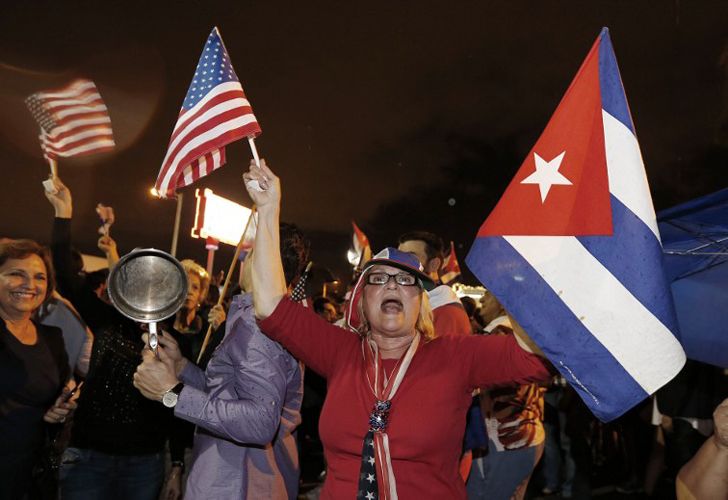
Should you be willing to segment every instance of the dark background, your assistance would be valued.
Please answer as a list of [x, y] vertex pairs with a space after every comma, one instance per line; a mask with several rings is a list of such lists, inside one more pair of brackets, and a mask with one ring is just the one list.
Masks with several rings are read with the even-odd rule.
[[[370, 238], [375, 251], [396, 241], [397, 234], [415, 228], [429, 229], [455, 242], [461, 265], [477, 230], [544, 127], [603, 25], [609, 27], [641, 146], [657, 210], [726, 187], [728, 151], [728, 1], [539, 1], [513, 0], [452, 2], [242, 2], [4, 2], [0, 26], [0, 154], [2, 173], [0, 235], [49, 241], [52, 212], [40, 186], [49, 169], [40, 156], [36, 126], [22, 101], [28, 94], [64, 84], [79, 75], [94, 79], [108, 105], [118, 146], [114, 153], [60, 161], [60, 175], [75, 195], [74, 240], [80, 250], [94, 254], [99, 222], [93, 209], [98, 201], [114, 206], [118, 220], [111, 230], [122, 253], [140, 245], [169, 249], [176, 202], [152, 199], [147, 192], [155, 181], [179, 109], [208, 33], [217, 24], [263, 130], [257, 147], [283, 181], [283, 218], [303, 226], [313, 239], [313, 259], [346, 281], [351, 270], [345, 258], [353, 218]], [[245, 142], [228, 146], [228, 165], [186, 190], [178, 256], [205, 262], [204, 243], [188, 236], [194, 218], [194, 187], [209, 187], [222, 196], [250, 205], [240, 177], [251, 155]], [[217, 254], [215, 268], [227, 268], [234, 249], [224, 245]]]

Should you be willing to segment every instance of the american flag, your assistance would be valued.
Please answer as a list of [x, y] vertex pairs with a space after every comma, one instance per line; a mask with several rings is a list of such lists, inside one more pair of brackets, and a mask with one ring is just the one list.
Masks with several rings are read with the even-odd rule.
[[309, 307], [309, 306], [306, 294], [306, 284], [313, 262], [309, 261], [304, 271], [296, 283], [296, 284], [290, 294], [290, 299], [296, 302], [300, 302], [304, 307]]
[[49, 159], [64, 157], [82, 156], [112, 150], [115, 145], [108, 111], [94, 82], [87, 79], [77, 79], [66, 86], [57, 90], [43, 91], [33, 94], [26, 99], [26, 104], [41, 128], [40, 140], [44, 156]]
[[218, 29], [215, 27], [210, 34], [203, 50], [189, 89], [185, 98], [155, 185], [158, 195], [163, 198], [173, 197], [177, 189], [189, 185], [225, 164], [225, 145], [242, 138], [256, 136], [262, 132], [245, 95], [239, 80], [232, 66]]

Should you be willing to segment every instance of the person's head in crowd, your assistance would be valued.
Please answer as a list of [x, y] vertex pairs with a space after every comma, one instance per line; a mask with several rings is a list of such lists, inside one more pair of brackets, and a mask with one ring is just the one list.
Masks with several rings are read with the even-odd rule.
[[392, 248], [385, 248], [371, 259], [366, 265], [359, 280], [353, 290], [349, 314], [349, 325], [363, 336], [374, 334], [381, 337], [404, 337], [419, 333], [427, 340], [432, 340], [435, 336], [431, 307], [425, 291], [434, 288], [435, 281], [423, 271], [420, 261], [412, 254]]
[[109, 273], [109, 268], [104, 268], [86, 274], [86, 281], [89, 286], [99, 298], [104, 298], [106, 295], [107, 281]]
[[[280, 252], [282, 261], [286, 284], [288, 286], [295, 282], [301, 275], [309, 259], [310, 247], [310, 242], [303, 232], [294, 224], [284, 222], [280, 224]], [[240, 285], [243, 290], [248, 293], [252, 292], [254, 284], [252, 274], [252, 254], [256, 249], [252, 249], [247, 255], [243, 265], [243, 270], [241, 274]]]
[[55, 286], [54, 275], [52, 263], [48, 250], [34, 241], [26, 239], [17, 240], [1, 240], [0, 245], [0, 309], [5, 319], [22, 318], [28, 318], [46, 301], [51, 297]]
[[313, 307], [315, 312], [320, 316], [324, 318], [327, 322], [331, 323], [335, 322], [338, 318], [338, 313], [337, 309], [335, 305], [329, 298], [321, 296], [316, 298], [313, 302]]
[[505, 309], [497, 299], [491, 292], [486, 290], [481, 299], [480, 316], [484, 325], [487, 325], [499, 317], [506, 315]]
[[413, 231], [402, 234], [399, 238], [398, 243], [398, 250], [410, 253], [417, 257], [427, 274], [437, 282], [439, 279], [439, 273], [444, 261], [444, 245], [442, 239], [438, 236], [430, 232], [422, 231]]
[[482, 332], [483, 325], [482, 320], [479, 314], [477, 302], [472, 297], [468, 296], [463, 296], [460, 300], [470, 321], [472, 332], [477, 333]]
[[183, 306], [184, 310], [189, 311], [196, 310], [204, 301], [209, 289], [210, 281], [210, 276], [204, 268], [191, 259], [183, 259], [180, 263], [187, 273], [188, 283], [188, 290], [185, 302]]
[[468, 316], [472, 318], [476, 314], [477, 310], [477, 305], [475, 301], [472, 297], [468, 296], [462, 296], [460, 300]]

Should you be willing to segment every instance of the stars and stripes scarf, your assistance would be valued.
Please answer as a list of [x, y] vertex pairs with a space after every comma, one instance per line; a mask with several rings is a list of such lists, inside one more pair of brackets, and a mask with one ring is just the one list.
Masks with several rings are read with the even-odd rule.
[[421, 341], [420, 333], [416, 333], [410, 346], [389, 377], [385, 373], [377, 344], [369, 337], [362, 340], [362, 350], [366, 368], [366, 376], [370, 387], [376, 399], [373, 410], [369, 417], [369, 430], [364, 439], [357, 497], [359, 499], [371, 500], [375, 499], [386, 500], [398, 500], [396, 482], [392, 466], [388, 438], [386, 430], [393, 399], [408, 369]]

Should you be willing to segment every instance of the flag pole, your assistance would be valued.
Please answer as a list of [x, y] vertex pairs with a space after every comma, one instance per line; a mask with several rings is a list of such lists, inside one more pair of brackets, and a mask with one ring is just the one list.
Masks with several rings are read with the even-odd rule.
[[249, 135], [248, 139], [249, 145], [254, 159], [256, 164], [256, 166], [260, 167], [260, 161], [257, 149], [254, 141], [254, 137]]
[[[224, 285], [217, 303], [217, 305], [221, 305], [228, 290], [229, 284], [242, 248], [250, 224], [254, 217], [256, 210], [255, 204], [251, 208], [251, 213], [236, 249], [224, 283]], [[199, 363], [208, 345], [212, 330], [212, 325], [210, 324], [207, 331], [199, 354], [196, 363]], [[258, 152], [254, 140], [254, 136], [248, 136], [248, 142], [254, 159], [257, 166], [260, 167], [260, 161]]]
[[50, 167], [51, 178], [56, 179], [58, 175], [57, 163], [55, 159], [53, 158], [48, 158], [48, 159]]
[[[234, 255], [227, 274], [225, 280], [223, 287], [216, 305], [221, 305], [228, 290], [233, 273], [241, 251], [245, 241], [245, 237], [256, 212], [256, 207], [254, 204], [251, 209], [251, 213], [245, 227], [235, 251]], [[209, 324], [199, 355], [196, 362], [198, 365], [209, 343], [212, 331], [212, 324]]]
[[181, 220], [181, 214], [183, 199], [183, 193], [177, 193], [177, 199], [176, 212], [173, 233], [171, 248], [170, 253], [173, 257], [176, 257], [180, 224]]

